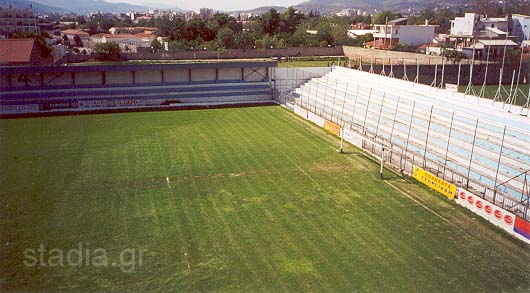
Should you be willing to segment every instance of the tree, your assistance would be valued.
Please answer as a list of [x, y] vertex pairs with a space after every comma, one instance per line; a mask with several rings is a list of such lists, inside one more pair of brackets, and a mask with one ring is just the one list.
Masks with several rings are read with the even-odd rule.
[[373, 41], [373, 35], [371, 34], [367, 34], [360, 36], [348, 42], [348, 45], [359, 47], [363, 47], [365, 43]]
[[219, 48], [233, 48], [235, 44], [235, 39], [233, 30], [227, 27], [224, 27], [219, 30], [216, 40], [217, 46]]
[[83, 44], [81, 38], [77, 35], [75, 35], [74, 38], [75, 46], [78, 47], [83, 47]]
[[261, 17], [261, 24], [264, 32], [270, 35], [272, 35], [278, 32], [280, 27], [280, 15], [275, 9], [271, 9]]
[[371, 20], [373, 24], [386, 24], [387, 19], [389, 21], [402, 17], [402, 15], [398, 13], [394, 13], [391, 11], [384, 11], [374, 15]]
[[120, 56], [121, 50], [120, 46], [116, 43], [115, 43], [109, 42], [111, 43], [100, 43], [96, 44], [94, 48], [95, 56], [96, 59], [102, 61], [116, 61], [120, 60]]
[[280, 15], [281, 22], [280, 25], [280, 31], [292, 34], [296, 31], [297, 27], [301, 22], [304, 16], [300, 13], [297, 13], [296, 9], [295, 9], [291, 6], [284, 12]]
[[162, 50], [163, 46], [162, 46], [161, 42], [156, 39], [153, 39], [150, 45], [151, 45], [151, 48], [153, 52], [157, 52], [161, 50]]
[[442, 54], [440, 54], [448, 60], [451, 60], [454, 64], [459, 63], [462, 59], [466, 59], [467, 57], [465, 54], [459, 51], [457, 51], [453, 49], [447, 49], [443, 48], [442, 50]]
[[433, 9], [429, 7], [430, 8], [425, 8], [420, 11], [420, 18], [423, 23], [426, 21], [429, 23], [434, 22], [436, 15]]
[[243, 49], [248, 49], [253, 48], [255, 40], [257, 39], [253, 33], [236, 33], [234, 37], [235, 46], [238, 48]]
[[173, 41], [170, 41], [168, 45], [168, 48], [170, 52], [175, 53], [173, 52], [185, 51], [189, 49], [189, 47], [186, 42], [185, 40], [177, 40]]

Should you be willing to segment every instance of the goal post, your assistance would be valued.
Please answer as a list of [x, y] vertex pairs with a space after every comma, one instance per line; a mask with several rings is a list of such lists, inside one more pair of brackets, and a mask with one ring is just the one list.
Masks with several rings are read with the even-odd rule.
[[354, 146], [370, 154], [374, 157], [380, 161], [380, 167], [379, 172], [380, 178], [383, 178], [383, 174], [385, 157], [385, 148], [384, 146], [369, 139], [347, 128], [341, 127], [340, 132], [340, 153], [344, 153], [344, 141], [348, 142]]

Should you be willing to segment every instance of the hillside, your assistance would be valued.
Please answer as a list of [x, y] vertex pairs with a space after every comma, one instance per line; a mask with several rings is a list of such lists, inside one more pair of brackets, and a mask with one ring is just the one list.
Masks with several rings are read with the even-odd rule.
[[53, 7], [67, 7], [68, 10], [74, 12], [78, 14], [88, 14], [92, 12], [100, 11], [112, 13], [121, 13], [131, 11], [146, 11], [150, 9], [150, 7], [131, 4], [127, 3], [113, 3], [101, 0], [35, 0], [37, 3]]
[[241, 10], [231, 11], [227, 13], [232, 14], [247, 13], [258, 14], [263, 14], [270, 10], [271, 9], [275, 9], [280, 12], [287, 10], [287, 8], [282, 6], [263, 6], [261, 7], [260, 7], [248, 10]]
[[11, 5], [12, 7], [16, 7], [20, 9], [25, 9], [29, 7], [29, 5], [32, 5], [33, 11], [37, 13], [69, 13], [73, 11], [67, 9], [43, 4], [32, 1], [22, 0], [1, 0], [0, 2], [0, 6], [7, 6]]
[[[401, 10], [407, 8], [418, 8], [439, 5], [440, 1], [432, 0], [311, 0], [299, 4], [295, 6], [298, 10], [307, 11], [316, 10], [322, 13], [329, 13], [338, 11], [342, 9], [347, 8], [378, 10]], [[455, 0], [450, 3], [454, 4], [458, 2], [465, 2], [465, 0]]]

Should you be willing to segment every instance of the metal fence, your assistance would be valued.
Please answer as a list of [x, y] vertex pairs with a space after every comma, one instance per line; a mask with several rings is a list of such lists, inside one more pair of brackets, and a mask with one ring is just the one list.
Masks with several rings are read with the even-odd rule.
[[[376, 75], [365, 73], [366, 79], [359, 78], [360, 71], [351, 75], [339, 69], [327, 74], [305, 79], [286, 80], [282, 82], [276, 81], [276, 85], [291, 84], [275, 90], [277, 101], [290, 107], [297, 105], [345, 128], [350, 129], [363, 136], [367, 141], [362, 145], [363, 149], [379, 158], [381, 150], [369, 142], [374, 142], [385, 147], [385, 159], [387, 163], [407, 174], [412, 174], [414, 164], [420, 166], [444, 179], [469, 190], [491, 202], [526, 219], [530, 219], [528, 171], [530, 167], [530, 128], [526, 129], [523, 120], [523, 128], [497, 122], [462, 111], [457, 104], [444, 106], [423, 100], [405, 89], [401, 92], [391, 86], [382, 88], [371, 85], [367, 80], [374, 79]], [[302, 73], [303, 69], [293, 69], [295, 76], [311, 76]], [[294, 85], [301, 85], [298, 89]]]

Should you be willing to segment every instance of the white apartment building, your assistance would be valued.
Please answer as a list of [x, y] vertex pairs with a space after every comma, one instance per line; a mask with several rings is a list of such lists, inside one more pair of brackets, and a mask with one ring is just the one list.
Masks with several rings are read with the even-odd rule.
[[435, 34], [435, 25], [407, 25], [408, 18], [400, 18], [383, 25], [375, 25], [374, 28], [377, 32], [373, 33], [375, 48], [392, 48], [400, 44], [405, 45], [418, 46], [426, 43], [430, 43], [433, 41]]

